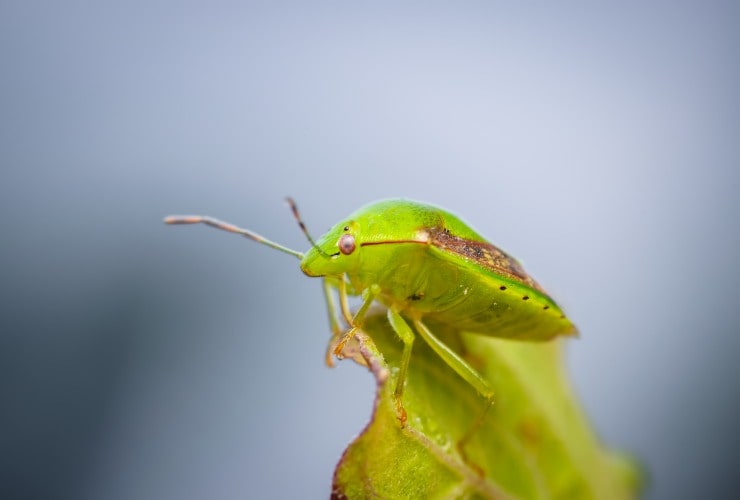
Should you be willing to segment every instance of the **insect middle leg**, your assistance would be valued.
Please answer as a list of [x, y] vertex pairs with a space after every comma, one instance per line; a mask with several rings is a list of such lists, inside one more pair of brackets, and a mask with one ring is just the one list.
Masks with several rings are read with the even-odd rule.
[[[413, 323], [417, 332], [440, 358], [485, 398], [485, 405], [482, 412], [458, 442], [458, 451], [465, 462], [475, 469], [482, 475], [480, 468], [468, 459], [465, 447], [468, 442], [481, 426], [493, 402], [493, 392], [485, 379], [461, 357], [435, 336], [421, 320], [415, 320]], [[407, 417], [402, 401], [407, 372], [414, 340], [414, 332], [401, 315], [389, 308], [388, 317], [390, 324], [403, 343], [403, 348], [397, 381], [394, 395], [398, 417], [403, 426]]]
[[389, 307], [387, 315], [391, 326], [403, 343], [403, 347], [397, 380], [394, 394], [397, 416], [400, 421], [402, 426], [406, 424], [407, 414], [403, 406], [402, 398], [414, 340], [415, 336], [413, 331], [408, 324], [399, 313]]

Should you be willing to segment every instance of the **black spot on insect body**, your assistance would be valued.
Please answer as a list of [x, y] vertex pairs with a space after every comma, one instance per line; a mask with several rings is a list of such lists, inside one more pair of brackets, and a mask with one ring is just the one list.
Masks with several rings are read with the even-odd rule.
[[547, 305], [546, 304], [543, 308], [543, 310], [545, 310], [549, 309], [549, 306]]
[[421, 300], [424, 296], [425, 295], [424, 292], [417, 292], [407, 297], [407, 300], [413, 301], [417, 301]]
[[502, 291], [504, 291], [508, 288], [506, 286], [502, 285], [498, 288]]
[[527, 299], [528, 301], [529, 297], [525, 295], [525, 296], [522, 297], [522, 300], [526, 301]]

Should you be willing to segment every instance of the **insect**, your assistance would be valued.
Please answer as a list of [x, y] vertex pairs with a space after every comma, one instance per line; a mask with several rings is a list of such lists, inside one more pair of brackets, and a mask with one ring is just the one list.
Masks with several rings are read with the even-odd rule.
[[[288, 200], [294, 215], [312, 247], [304, 254], [275, 243], [254, 232], [205, 216], [169, 216], [164, 221], [169, 224], [190, 224], [201, 223], [244, 236], [299, 258], [302, 271], [310, 277], [323, 277], [333, 336], [326, 362], [332, 365], [332, 354], [341, 358], [345, 346], [362, 326], [369, 307], [376, 300], [386, 305], [389, 323], [404, 345], [394, 394], [399, 419], [403, 425], [406, 419], [402, 401], [406, 375], [415, 338], [417, 334], [460, 376], [491, 404], [493, 394], [488, 382], [459, 355], [444, 344], [427, 326], [427, 320], [450, 325], [458, 330], [496, 337], [544, 342], [560, 335], [576, 335], [576, 328], [559, 307], [525, 271], [516, 260], [486, 240], [455, 215], [435, 206], [404, 199], [384, 200], [367, 205], [342, 220], [315, 242], [309, 234], [292, 199]], [[341, 314], [348, 324], [348, 329], [341, 328], [332, 293], [337, 289]], [[349, 310], [348, 296], [362, 296], [362, 304], [354, 314]]]

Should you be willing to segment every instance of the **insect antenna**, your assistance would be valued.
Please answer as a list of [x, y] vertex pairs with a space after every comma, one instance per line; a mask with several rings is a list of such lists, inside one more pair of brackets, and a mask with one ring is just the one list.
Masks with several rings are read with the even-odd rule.
[[299, 225], [302, 231], [309, 241], [313, 248], [315, 248], [319, 254], [326, 258], [330, 258], [332, 256], [325, 252], [316, 244], [314, 240], [310, 235], [301, 217], [296, 203], [291, 197], [287, 197], [286, 200], [290, 207], [294, 217]]
[[215, 228], [244, 236], [255, 241], [296, 257], [302, 259], [304, 255], [300, 252], [291, 249], [276, 243], [252, 231], [238, 227], [234, 225], [208, 216], [191, 215], [185, 216], [168, 216], [163, 220], [167, 224], [173, 225], [186, 224], [196, 224], [201, 223]]

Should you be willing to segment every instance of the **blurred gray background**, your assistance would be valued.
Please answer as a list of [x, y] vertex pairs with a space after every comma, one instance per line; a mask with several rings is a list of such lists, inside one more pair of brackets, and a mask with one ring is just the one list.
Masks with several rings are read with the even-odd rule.
[[518, 257], [573, 317], [583, 336], [567, 349], [572, 380], [598, 433], [608, 445], [635, 453], [652, 477], [647, 499], [722, 498], [738, 492], [740, 308], [737, 303], [740, 172], [739, 11], [736, 2], [617, 2], [508, 7], [491, 2], [375, 4], [132, 1], [119, 3], [4, 1], [0, 9], [0, 497], [100, 499], [326, 498], [336, 460], [369, 418], [374, 385], [369, 373], [348, 361], [329, 371], [322, 362], [329, 331], [319, 281], [303, 277], [294, 258], [207, 228], [167, 228], [160, 221], [168, 213], [207, 213], [244, 225], [301, 251], [308, 247], [282, 199], [294, 195], [315, 235], [363, 204], [380, 198], [404, 196], [435, 203], [458, 213], [492, 241]]

